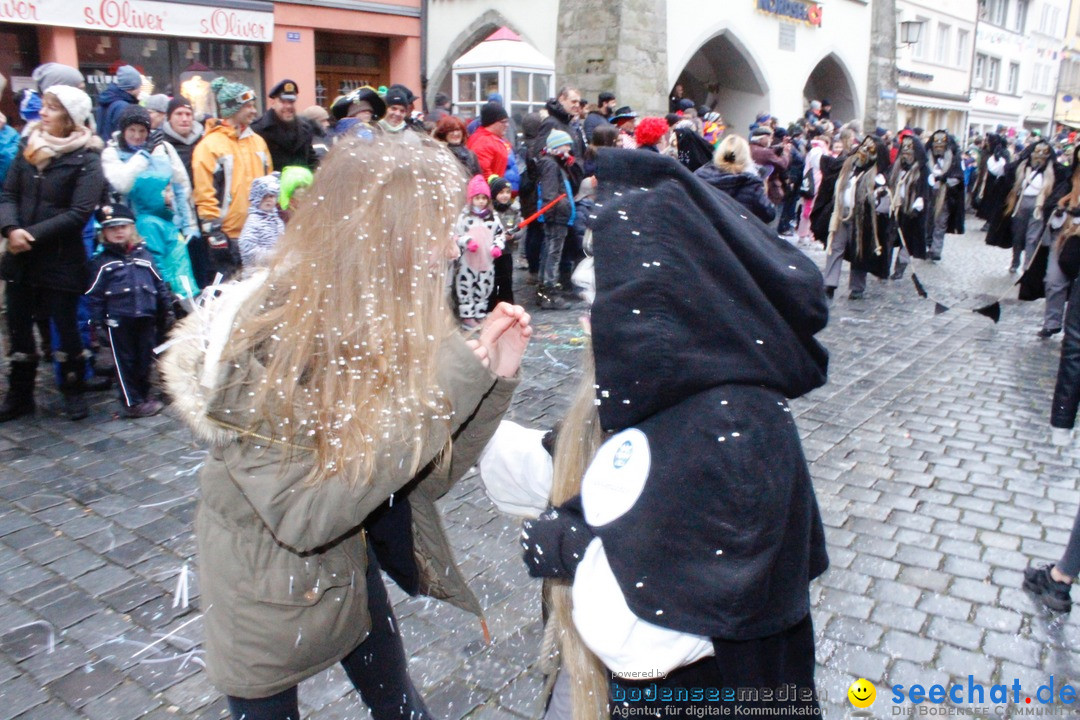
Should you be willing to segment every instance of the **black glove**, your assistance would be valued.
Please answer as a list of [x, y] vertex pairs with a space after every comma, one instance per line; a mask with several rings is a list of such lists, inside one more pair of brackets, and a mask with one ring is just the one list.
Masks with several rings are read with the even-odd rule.
[[576, 496], [559, 507], [550, 509], [535, 519], [523, 522], [522, 538], [523, 558], [530, 576], [572, 579], [588, 545], [595, 536], [585, 521], [580, 496]]
[[151, 132], [144, 146], [146, 153], [153, 154], [154, 150], [159, 146], [162, 140], [160, 134], [156, 132]]
[[229, 278], [240, 268], [239, 245], [228, 238], [218, 223], [213, 223], [203, 233], [208, 245], [212, 267], [215, 272], [222, 274], [225, 279]]

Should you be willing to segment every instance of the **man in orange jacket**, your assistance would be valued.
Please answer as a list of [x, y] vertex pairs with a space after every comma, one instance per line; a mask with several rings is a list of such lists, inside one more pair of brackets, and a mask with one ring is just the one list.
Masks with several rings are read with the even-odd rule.
[[192, 159], [194, 197], [203, 237], [209, 245], [213, 270], [228, 278], [239, 269], [240, 261], [237, 241], [247, 216], [249, 190], [253, 179], [270, 173], [273, 169], [270, 152], [264, 140], [249, 127], [258, 115], [254, 91], [240, 83], [229, 82], [220, 76], [211, 85], [216, 94], [220, 120], [208, 119], [204, 137], [195, 147]]

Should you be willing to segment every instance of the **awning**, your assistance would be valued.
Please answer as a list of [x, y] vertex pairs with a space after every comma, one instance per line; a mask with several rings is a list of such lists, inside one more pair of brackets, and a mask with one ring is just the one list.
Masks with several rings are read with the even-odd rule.
[[964, 112], [968, 112], [970, 108], [968, 104], [959, 102], [922, 96], [917, 96], [905, 94], [901, 91], [898, 95], [896, 102], [900, 105], [911, 107], [935, 110], [940, 110]]
[[268, 2], [237, 2], [218, 5], [186, 4], [153, 0], [40, 0], [34, 3], [23, 2], [7, 4], [1, 19], [11, 22], [68, 27], [97, 32], [122, 32], [144, 35], [175, 36], [213, 40], [229, 40], [245, 42], [269, 42], [273, 40], [274, 21], [273, 4]]

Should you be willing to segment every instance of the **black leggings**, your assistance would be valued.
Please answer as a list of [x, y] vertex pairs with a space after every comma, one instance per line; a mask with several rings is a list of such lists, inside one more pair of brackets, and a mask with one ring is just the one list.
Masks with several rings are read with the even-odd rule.
[[[432, 720], [420, 694], [409, 677], [403, 645], [397, 630], [397, 623], [384, 586], [377, 561], [369, 545], [367, 575], [368, 608], [371, 619], [371, 629], [365, 640], [341, 660], [344, 670], [368, 707], [374, 720], [388, 720], [392, 718], [406, 718], [412, 720]], [[294, 686], [275, 695], [257, 699], [227, 698], [230, 711], [235, 720], [300, 720], [297, 686]]]

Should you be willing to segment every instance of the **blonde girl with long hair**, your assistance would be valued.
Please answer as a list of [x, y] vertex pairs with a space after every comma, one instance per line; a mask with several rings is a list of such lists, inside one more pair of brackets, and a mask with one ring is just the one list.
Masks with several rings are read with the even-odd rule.
[[286, 230], [268, 270], [242, 282], [218, 288], [213, 299], [181, 323], [163, 369], [178, 410], [212, 449], [199, 477], [201, 500], [196, 520], [208, 677], [227, 696], [233, 717], [248, 720], [298, 719], [296, 684], [339, 661], [376, 718], [430, 717], [408, 675], [401, 641], [369, 538], [372, 511], [392, 507], [378, 560], [393, 565], [407, 590], [443, 599], [479, 615], [482, 609], [456, 566], [434, 503], [475, 461], [511, 400], [521, 359], [532, 331], [529, 317], [520, 307], [500, 304], [470, 341], [457, 331], [446, 304], [445, 264], [458, 253], [451, 231], [465, 181], [454, 157], [431, 140], [413, 145], [386, 138], [371, 142], [345, 138], [327, 155]]

